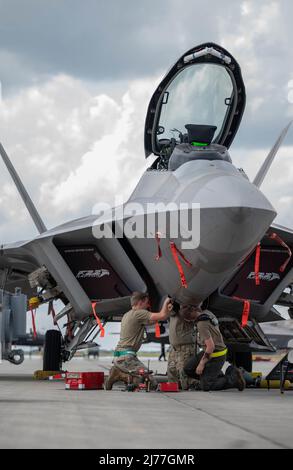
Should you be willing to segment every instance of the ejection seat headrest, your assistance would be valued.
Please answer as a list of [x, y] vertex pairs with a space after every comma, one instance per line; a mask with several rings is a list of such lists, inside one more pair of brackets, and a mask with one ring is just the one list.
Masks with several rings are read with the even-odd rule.
[[188, 135], [188, 141], [191, 145], [194, 141], [194, 143], [203, 144], [209, 145], [212, 142], [217, 126], [208, 125], [186, 124], [185, 127], [187, 129]]

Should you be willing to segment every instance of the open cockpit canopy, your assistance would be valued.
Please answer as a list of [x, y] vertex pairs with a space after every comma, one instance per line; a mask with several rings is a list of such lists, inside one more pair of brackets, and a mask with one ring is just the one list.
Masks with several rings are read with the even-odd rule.
[[213, 143], [222, 145], [228, 148], [236, 135], [245, 107], [245, 89], [239, 65], [231, 55], [223, 48], [213, 43], [205, 43], [186, 52], [174, 65], [159, 84], [150, 101], [146, 117], [145, 130], [145, 153], [147, 158], [150, 154], [160, 155], [161, 149], [172, 139], [179, 143], [186, 142], [199, 147]]

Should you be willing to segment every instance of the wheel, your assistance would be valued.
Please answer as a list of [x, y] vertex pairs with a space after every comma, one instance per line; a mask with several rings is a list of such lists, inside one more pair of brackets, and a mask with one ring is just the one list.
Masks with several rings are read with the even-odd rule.
[[13, 349], [15, 350], [11, 350], [8, 354], [8, 358], [7, 356], [8, 361], [12, 363], [12, 364], [19, 365], [24, 361], [24, 353], [22, 349]]
[[236, 352], [235, 355], [235, 363], [236, 367], [241, 367], [247, 371], [248, 372], [252, 372], [252, 353], [250, 352]]
[[61, 370], [61, 333], [57, 330], [47, 330], [45, 337], [45, 341], [43, 357], [43, 371], [57, 371]]

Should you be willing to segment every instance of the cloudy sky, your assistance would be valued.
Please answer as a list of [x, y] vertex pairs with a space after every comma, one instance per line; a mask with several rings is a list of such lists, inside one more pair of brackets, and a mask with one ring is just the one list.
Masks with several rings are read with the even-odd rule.
[[[247, 90], [247, 106], [240, 130], [231, 148], [233, 163], [244, 168], [249, 176], [253, 177], [281, 130], [293, 116], [293, 38], [292, 25], [293, 5], [291, 0], [234, 1], [230, 0], [186, 0], [182, 2], [174, 0], [84, 0], [0, 0], [0, 78], [2, 86], [2, 100], [0, 104], [0, 139], [10, 156], [48, 227], [90, 213], [95, 203], [100, 200], [112, 202], [116, 193], [128, 196], [146, 165], [144, 157], [143, 134], [145, 113], [151, 94], [166, 70], [186, 50], [204, 41], [213, 41], [227, 48], [240, 63]], [[263, 190], [279, 212], [277, 222], [293, 227], [292, 203], [293, 199], [293, 132], [292, 128], [263, 186]], [[0, 241], [5, 242], [33, 236], [36, 232], [4, 167], [0, 161]]]

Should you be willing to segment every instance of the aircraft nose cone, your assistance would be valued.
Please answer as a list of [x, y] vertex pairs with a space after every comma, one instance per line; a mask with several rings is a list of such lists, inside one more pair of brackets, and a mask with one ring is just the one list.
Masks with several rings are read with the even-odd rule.
[[[207, 172], [197, 179], [194, 179], [192, 200], [200, 204], [200, 242], [198, 247], [194, 252], [186, 250], [187, 255], [194, 268], [190, 275], [188, 289], [181, 289], [175, 293], [182, 302], [200, 301], [206, 298], [225, 280], [256, 245], [266, 232], [276, 215], [274, 208], [260, 190], [252, 184], [235, 169], [232, 165], [224, 167], [225, 172], [220, 164], [215, 172], [213, 167], [211, 173]], [[191, 199], [191, 186], [186, 186], [183, 197]]]
[[185, 255], [192, 264], [192, 268], [185, 270], [189, 287], [185, 289], [173, 280], [173, 284], [168, 286], [170, 292], [174, 289], [174, 295], [181, 303], [198, 303], [204, 300], [222, 284], [240, 264], [253, 249], [269, 227], [275, 215], [274, 210], [252, 207], [213, 207], [201, 209], [200, 215], [200, 241], [196, 250], [184, 250]]
[[[197, 303], [205, 299], [227, 279], [263, 236], [276, 215], [274, 208], [262, 193], [230, 163], [221, 161], [211, 161], [199, 160], [186, 163], [173, 172], [146, 172], [132, 196], [132, 201], [175, 203], [176, 208], [184, 207], [188, 214], [188, 220], [195, 220], [195, 233], [190, 248], [186, 249], [186, 235], [192, 231], [185, 219], [179, 223], [180, 236], [174, 236], [166, 231], [166, 237], [161, 239], [161, 250], [163, 254], [159, 263], [154, 259], [155, 239], [132, 239], [130, 242], [139, 257], [145, 265], [150, 276], [155, 280], [158, 291], [163, 295], [167, 292], [181, 303]], [[188, 287], [181, 286], [178, 269], [170, 251], [170, 241], [175, 242], [176, 246], [183, 251], [191, 265], [184, 267]], [[145, 207], [146, 218], [152, 216]], [[159, 213], [164, 213], [168, 210], [162, 208]], [[198, 203], [200, 208], [198, 213]]]
[[[260, 190], [243, 177], [237, 172], [233, 174], [219, 174], [215, 177], [209, 179], [196, 193], [195, 198], [200, 202], [201, 214], [201, 247], [211, 253], [220, 253], [226, 257], [226, 262], [232, 265], [255, 246], [269, 227], [276, 215], [274, 208]], [[215, 269], [216, 262], [212, 263]]]
[[209, 270], [214, 272], [235, 267], [239, 262], [257, 243], [262, 237], [270, 225], [274, 217], [275, 213], [271, 211], [259, 208], [233, 207], [227, 207], [223, 208], [201, 209], [200, 228], [200, 249], [203, 256], [210, 260], [209, 266]]
[[[274, 209], [268, 200], [256, 186], [255, 186], [232, 165], [225, 162], [213, 162], [205, 167], [206, 171], [201, 170], [197, 178], [190, 174], [192, 181], [190, 185], [186, 185], [186, 188], [179, 198], [190, 200], [192, 190], [192, 201], [200, 203], [201, 208], [214, 208], [218, 207], [263, 209], [276, 214]], [[239, 212], [234, 211], [235, 215]]]

